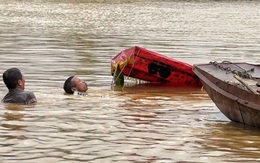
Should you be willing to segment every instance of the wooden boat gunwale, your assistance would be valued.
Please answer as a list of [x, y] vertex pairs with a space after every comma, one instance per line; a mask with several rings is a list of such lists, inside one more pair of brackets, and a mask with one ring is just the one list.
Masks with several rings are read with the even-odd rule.
[[[200, 79], [202, 83], [204, 88], [213, 102], [214, 102], [220, 111], [228, 118], [232, 121], [243, 123], [249, 125], [260, 128], [260, 95], [252, 93], [248, 91], [226, 82], [222, 79], [220, 79], [213, 75], [209, 73], [202, 67], [210, 64], [198, 64], [194, 66], [193, 71]], [[245, 63], [234, 63], [237, 64], [245, 64], [253, 66], [258, 66], [254, 65]]]

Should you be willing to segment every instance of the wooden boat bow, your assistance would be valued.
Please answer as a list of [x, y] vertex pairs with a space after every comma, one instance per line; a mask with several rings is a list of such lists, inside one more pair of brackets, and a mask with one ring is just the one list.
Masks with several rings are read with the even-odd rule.
[[202, 83], [204, 88], [207, 92], [209, 96], [223, 114], [228, 118], [233, 121], [243, 123], [252, 126], [256, 127], [260, 127], [260, 95], [258, 92], [260, 89], [257, 84], [260, 78], [260, 66], [246, 63], [238, 63], [224, 62], [220, 63], [212, 62], [208, 64], [200, 64], [194, 65], [193, 70], [195, 74], [199, 77]]

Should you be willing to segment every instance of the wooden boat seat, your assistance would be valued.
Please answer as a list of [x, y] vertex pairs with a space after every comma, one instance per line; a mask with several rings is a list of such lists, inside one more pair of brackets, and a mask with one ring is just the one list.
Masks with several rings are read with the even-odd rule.
[[260, 94], [260, 86], [259, 79], [242, 78], [237, 76], [234, 76], [235, 79], [238, 79], [236, 80], [240, 82], [236, 84], [240, 84], [239, 83], [246, 88], [244, 89], [248, 89], [247, 90], [256, 94]]

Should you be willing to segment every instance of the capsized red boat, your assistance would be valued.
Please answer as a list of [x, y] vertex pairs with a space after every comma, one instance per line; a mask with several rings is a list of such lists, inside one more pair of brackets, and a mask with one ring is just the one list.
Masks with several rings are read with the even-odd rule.
[[166, 82], [173, 86], [180, 87], [201, 87], [202, 85], [199, 79], [192, 70], [193, 66], [187, 63], [176, 60], [171, 58], [146, 49], [138, 46], [135, 46], [128, 49], [122, 51], [112, 59], [111, 64], [111, 75], [115, 75], [120, 69], [120, 74], [123, 74], [125, 76], [134, 78], [154, 83], [162, 82], [164, 83]]

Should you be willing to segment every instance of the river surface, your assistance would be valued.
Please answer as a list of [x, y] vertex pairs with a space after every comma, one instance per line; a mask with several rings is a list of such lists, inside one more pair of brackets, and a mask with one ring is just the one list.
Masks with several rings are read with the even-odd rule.
[[[226, 1], [202, 0], [194, 1], [162, 0], [66, 0], [0, 0], [0, 74], [10, 67], [18, 67], [23, 72], [26, 82], [26, 90], [34, 92], [38, 100], [38, 104], [33, 106], [20, 106], [0, 103], [0, 162], [28, 162], [32, 163], [41, 162], [188, 162], [206, 163], [211, 162], [260, 162], [260, 130], [243, 125], [231, 122], [221, 113], [203, 90], [199, 89], [178, 89], [156, 86], [128, 84], [122, 89], [116, 89], [111, 86], [110, 63], [112, 58], [122, 50], [136, 45], [191, 64], [204, 63], [211, 61], [234, 61], [254, 63], [260, 63], [260, 1]], [[71, 75], [76, 75], [87, 82], [89, 86], [88, 96], [73, 96], [64, 95], [63, 84], [66, 78]], [[7, 90], [1, 78], [0, 87], [1, 98], [6, 94]]]

